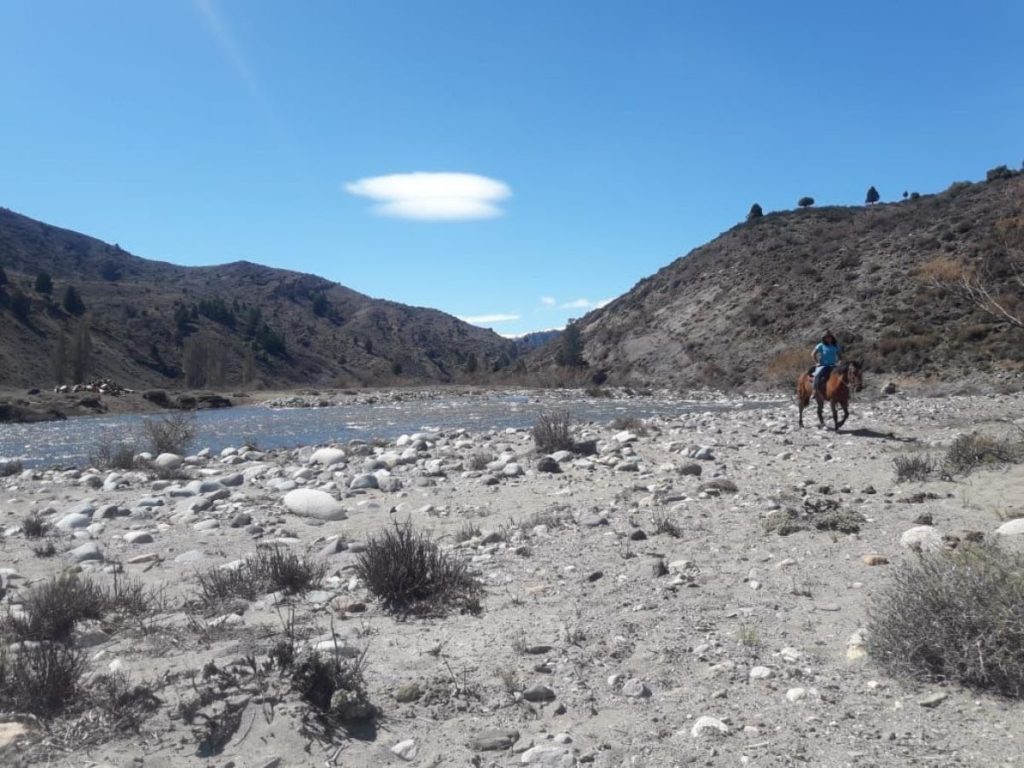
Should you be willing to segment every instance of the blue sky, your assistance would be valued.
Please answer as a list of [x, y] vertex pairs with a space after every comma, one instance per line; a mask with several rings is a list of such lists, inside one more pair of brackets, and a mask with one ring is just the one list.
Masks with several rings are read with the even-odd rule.
[[1024, 68], [1020, 44], [1024, 4], [1015, 1], [787, 3], [575, 0], [310, 0], [299, 2], [252, 0], [1, 0], [0, 206], [120, 244], [140, 256], [198, 266], [242, 259], [319, 274], [373, 296], [442, 309], [507, 334], [560, 326], [739, 221], [756, 200], [767, 210], [790, 208], [805, 194], [822, 203], [859, 204], [871, 184], [889, 201], [905, 191], [936, 192], [957, 179], [979, 179], [992, 166], [1024, 161]]

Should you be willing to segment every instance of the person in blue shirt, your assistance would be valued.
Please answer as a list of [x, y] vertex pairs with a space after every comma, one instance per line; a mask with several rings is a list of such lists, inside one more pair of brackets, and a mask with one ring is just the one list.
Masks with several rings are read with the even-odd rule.
[[816, 366], [813, 373], [814, 379], [814, 391], [823, 391], [824, 384], [831, 372], [839, 363], [842, 350], [836, 338], [830, 331], [826, 331], [821, 340], [815, 347], [812, 353]]

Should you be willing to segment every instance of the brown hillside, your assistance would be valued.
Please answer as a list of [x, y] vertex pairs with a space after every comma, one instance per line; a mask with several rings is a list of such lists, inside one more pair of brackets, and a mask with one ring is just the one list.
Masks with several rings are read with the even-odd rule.
[[660, 270], [611, 303], [580, 320], [588, 368], [608, 373], [613, 380], [681, 384], [785, 384], [810, 363], [810, 350], [826, 327], [834, 330], [852, 357], [862, 357], [875, 373], [902, 372], [955, 378], [975, 370], [1019, 369], [1024, 358], [1024, 333], [999, 322], [932, 278], [949, 276], [949, 270], [995, 268], [997, 288], [1024, 309], [1022, 286], [1010, 280], [1008, 259], [1024, 260], [1024, 250], [1006, 247], [1006, 225], [1019, 236], [1024, 222], [1024, 174], [1019, 173], [981, 183], [956, 183], [943, 193], [897, 203], [860, 207], [831, 207], [774, 213], [739, 225]]
[[[415, 308], [366, 296], [318, 277], [241, 262], [212, 267], [184, 267], [138, 258], [113, 245], [0, 209], [0, 261], [9, 282], [0, 288], [0, 386], [49, 386], [58, 381], [71, 382], [74, 339], [81, 323], [88, 323], [92, 348], [87, 378], [110, 377], [129, 387], [186, 385], [182, 362], [189, 350], [200, 359], [197, 385], [235, 387], [245, 383], [276, 387], [303, 385], [333, 386], [406, 382], [447, 382], [462, 376], [472, 355], [481, 371], [508, 365], [516, 353], [514, 343], [436, 310]], [[62, 308], [66, 287], [73, 286], [83, 298], [86, 312], [78, 317]], [[33, 289], [40, 270], [51, 274], [54, 288], [49, 296]], [[16, 314], [19, 293], [30, 300], [30, 310], [22, 320]], [[65, 364], [58, 378], [55, 361], [63, 343]]]

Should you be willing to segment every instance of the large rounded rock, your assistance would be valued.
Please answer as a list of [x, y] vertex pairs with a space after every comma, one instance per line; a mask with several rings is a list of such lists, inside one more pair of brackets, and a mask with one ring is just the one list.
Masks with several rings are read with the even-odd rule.
[[171, 470], [179, 468], [183, 462], [183, 458], [177, 454], [169, 453], [160, 453], [154, 460], [154, 465], [161, 469]]
[[338, 448], [326, 447], [315, 451], [310, 458], [310, 463], [328, 466], [344, 462], [346, 458], [346, 454], [344, 450]]
[[996, 531], [996, 535], [1007, 536], [1018, 536], [1024, 534], [1024, 518], [1016, 518], [1003, 523]]
[[378, 478], [373, 474], [369, 473], [366, 473], [355, 476], [351, 482], [349, 487], [354, 490], [359, 489], [374, 489], [378, 488]]
[[291, 491], [286, 494], [283, 501], [286, 507], [293, 513], [300, 516], [329, 521], [344, 520], [347, 516], [340, 503], [329, 494], [323, 491], [299, 488]]
[[923, 552], [933, 552], [941, 550], [943, 546], [942, 537], [933, 526], [921, 525], [906, 530], [901, 536], [900, 545], [906, 548]]

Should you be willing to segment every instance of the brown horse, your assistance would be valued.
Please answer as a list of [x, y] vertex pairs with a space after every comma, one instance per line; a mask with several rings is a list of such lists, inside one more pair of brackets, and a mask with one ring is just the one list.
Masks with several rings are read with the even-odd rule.
[[[803, 427], [803, 412], [813, 396], [817, 403], [817, 413], [820, 425], [824, 426], [823, 406], [826, 400], [830, 403], [836, 432], [844, 424], [848, 417], [848, 405], [851, 391], [860, 391], [863, 387], [863, 368], [860, 362], [847, 362], [833, 369], [824, 385], [824, 391], [813, 391], [813, 376], [811, 371], [800, 376], [797, 383], [797, 398], [799, 410], [799, 424]], [[843, 413], [842, 420], [838, 417], [837, 406], [842, 408]]]

